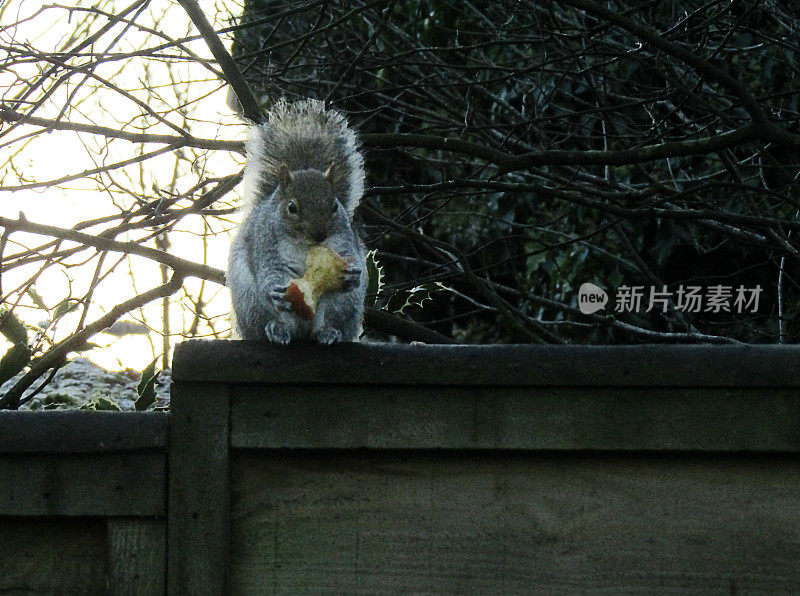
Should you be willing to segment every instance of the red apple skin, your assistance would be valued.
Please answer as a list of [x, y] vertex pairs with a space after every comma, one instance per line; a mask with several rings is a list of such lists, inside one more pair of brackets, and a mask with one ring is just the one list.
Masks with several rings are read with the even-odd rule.
[[296, 282], [292, 281], [287, 287], [286, 294], [287, 298], [292, 305], [298, 315], [302, 318], [308, 320], [312, 320], [314, 317], [314, 311], [306, 302], [305, 296], [298, 286]]

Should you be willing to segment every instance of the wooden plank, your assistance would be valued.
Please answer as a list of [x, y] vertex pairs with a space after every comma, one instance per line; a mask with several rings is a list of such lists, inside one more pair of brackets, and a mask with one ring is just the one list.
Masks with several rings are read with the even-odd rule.
[[177, 382], [172, 385], [171, 409], [168, 536], [168, 591], [172, 594], [225, 594], [228, 559], [228, 507], [229, 391], [226, 385]]
[[106, 549], [105, 522], [96, 518], [84, 518], [40, 519], [0, 517], [0, 594], [104, 594], [106, 587]]
[[694, 457], [598, 454], [545, 454], [498, 452], [235, 452], [232, 460], [231, 593], [595, 593], [799, 593], [800, 587], [800, 461], [795, 457]]
[[37, 516], [164, 516], [166, 512], [166, 454], [144, 453], [72, 454], [67, 455], [7, 454], [0, 456], [0, 512], [4, 515]]
[[302, 448], [325, 449], [367, 448], [390, 449], [470, 449], [746, 451], [800, 452], [800, 392], [789, 389], [749, 389], [469, 387], [297, 386], [256, 387], [233, 386], [231, 402], [231, 445], [238, 448]]
[[174, 359], [174, 380], [250, 383], [359, 384], [423, 385], [560, 386], [789, 387], [800, 387], [800, 345], [742, 345], [720, 346], [689, 345], [573, 346], [493, 345], [489, 346], [459, 345], [454, 346], [351, 343], [325, 346], [301, 342], [287, 346], [275, 346], [259, 341], [195, 341], [184, 342], [176, 347]]
[[134, 595], [141, 596], [160, 596], [165, 593], [166, 585], [166, 521], [162, 519], [130, 518], [109, 518], [107, 522], [108, 564], [108, 589], [106, 593], [112, 596]]
[[162, 412], [61, 411], [3, 411], [0, 415], [0, 453], [100, 453], [116, 451], [135, 451], [143, 449], [165, 449], [169, 420], [169, 414]]

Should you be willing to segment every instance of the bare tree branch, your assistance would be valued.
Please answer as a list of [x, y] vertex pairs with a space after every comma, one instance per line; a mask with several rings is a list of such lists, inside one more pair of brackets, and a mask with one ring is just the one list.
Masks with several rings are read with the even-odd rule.
[[234, 91], [245, 116], [251, 121], [257, 123], [261, 122], [263, 118], [263, 112], [238, 67], [224, 46], [203, 12], [194, 0], [178, 0], [202, 36], [224, 73], [227, 81]]
[[169, 282], [145, 292], [117, 305], [108, 313], [69, 337], [52, 348], [43, 356], [37, 360], [19, 381], [0, 398], [0, 409], [17, 409], [22, 402], [22, 395], [27, 388], [48, 370], [54, 366], [70, 352], [80, 348], [91, 336], [102, 331], [107, 328], [123, 315], [156, 299], [173, 294], [182, 287], [183, 279], [179, 274], [175, 274]]
[[178, 136], [157, 134], [137, 133], [95, 125], [60, 121], [30, 116], [11, 110], [0, 105], [0, 121], [11, 122], [23, 122], [29, 125], [38, 126], [46, 129], [46, 131], [57, 130], [87, 133], [108, 138], [124, 139], [133, 143], [156, 143], [169, 145], [172, 149], [187, 147], [210, 150], [231, 151], [239, 153], [244, 153], [244, 143], [240, 141], [229, 141], [213, 139], [200, 139], [187, 135]]
[[0, 224], [7, 232], [21, 231], [50, 236], [79, 243], [84, 246], [89, 246], [106, 251], [112, 251], [144, 257], [158, 263], [164, 264], [172, 268], [181, 279], [187, 276], [194, 276], [224, 285], [224, 272], [201, 263], [195, 263], [175, 256], [167, 252], [147, 247], [135, 242], [120, 242], [100, 236], [95, 236], [63, 228], [35, 223], [22, 218], [16, 220], [0, 217]]
[[500, 167], [501, 173], [508, 173], [543, 165], [627, 165], [661, 159], [707, 153], [741, 145], [741, 144], [758, 138], [757, 127], [749, 125], [733, 131], [698, 139], [671, 142], [623, 150], [601, 150], [579, 151], [556, 150], [531, 152], [520, 155], [509, 154], [478, 144], [453, 138], [411, 134], [374, 134], [364, 135], [363, 141], [366, 146], [376, 148], [391, 148], [404, 147], [438, 149], [480, 158]]

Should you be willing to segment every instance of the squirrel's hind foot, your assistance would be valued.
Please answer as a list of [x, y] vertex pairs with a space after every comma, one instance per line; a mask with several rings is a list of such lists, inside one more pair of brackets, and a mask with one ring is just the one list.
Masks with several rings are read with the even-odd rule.
[[265, 327], [265, 331], [267, 338], [270, 342], [285, 345], [291, 341], [291, 330], [289, 326], [277, 321], [270, 321]]
[[317, 334], [317, 340], [320, 344], [327, 345], [340, 342], [342, 339], [342, 334], [340, 330], [333, 328], [328, 328], [321, 331]]

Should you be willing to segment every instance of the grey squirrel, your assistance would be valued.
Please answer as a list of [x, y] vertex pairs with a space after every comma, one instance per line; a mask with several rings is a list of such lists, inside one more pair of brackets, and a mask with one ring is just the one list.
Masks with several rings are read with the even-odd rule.
[[[246, 145], [247, 157], [244, 173], [245, 216], [230, 249], [227, 283], [231, 291], [234, 329], [242, 339], [264, 339], [281, 344], [297, 339], [315, 339], [323, 344], [357, 340], [361, 330], [367, 281], [364, 246], [353, 227], [353, 214], [364, 191], [364, 163], [355, 134], [341, 113], [325, 108], [322, 101], [304, 100], [295, 102], [278, 101], [268, 112], [265, 122], [250, 126]], [[286, 297], [288, 282], [304, 275], [309, 248], [316, 245], [328, 247], [340, 255], [348, 265], [342, 274], [341, 289], [322, 295], [311, 321], [300, 317]]]

